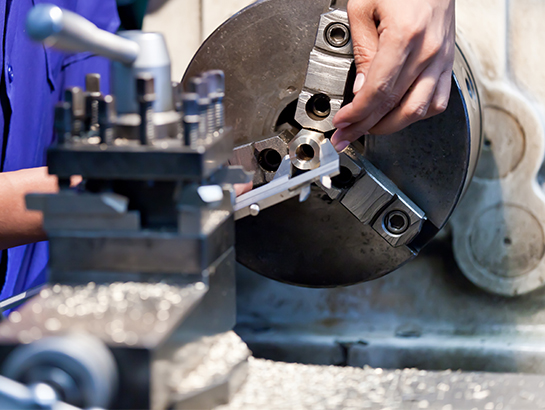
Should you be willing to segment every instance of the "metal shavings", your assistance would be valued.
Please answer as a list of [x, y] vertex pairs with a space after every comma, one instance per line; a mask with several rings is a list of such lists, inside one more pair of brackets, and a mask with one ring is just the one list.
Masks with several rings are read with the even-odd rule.
[[417, 410], [421, 409], [436, 410], [527, 410], [545, 409], [545, 392], [539, 388], [544, 377], [535, 375], [497, 374], [490, 373], [432, 372], [413, 369], [397, 370], [291, 364], [250, 358], [249, 376], [245, 384], [228, 405], [220, 406], [216, 410], [238, 410], [242, 409], [277, 410], [283, 409], [344, 410], [358, 409], [385, 410]]
[[206, 285], [201, 282], [183, 286], [171, 285], [164, 283], [141, 283], [133, 282], [98, 285], [92, 282], [86, 285], [74, 286], [56, 284], [51, 288], [44, 289], [18, 310], [11, 313], [8, 320], [0, 326], [0, 333], [2, 337], [24, 343], [30, 343], [44, 336], [57, 334], [66, 331], [75, 332], [79, 331], [96, 335], [107, 343], [135, 345], [145, 347], [152, 346], [160, 341], [169, 329], [177, 323], [207, 291]]
[[232, 331], [215, 336], [202, 338], [195, 342], [186, 344], [175, 353], [172, 368], [170, 383], [172, 391], [181, 395], [190, 394], [214, 384], [228, 375], [234, 367], [248, 359], [250, 352], [244, 342]]

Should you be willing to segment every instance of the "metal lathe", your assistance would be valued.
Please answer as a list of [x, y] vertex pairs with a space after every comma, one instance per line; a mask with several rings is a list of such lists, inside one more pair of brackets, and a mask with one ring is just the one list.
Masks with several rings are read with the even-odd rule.
[[[529, 182], [510, 169], [500, 187], [485, 182], [495, 176], [483, 127], [493, 117], [500, 128], [510, 123], [501, 115], [484, 117], [486, 106], [507, 113], [522, 127], [535, 127], [536, 116], [522, 94], [502, 86], [480, 82], [472, 51], [462, 36], [458, 36], [449, 107], [444, 113], [389, 136], [366, 135], [338, 154], [328, 140], [335, 131], [331, 120], [340, 108], [351, 101], [355, 70], [346, 0], [260, 0], [230, 19], [209, 37], [195, 56], [180, 84], [171, 82], [171, 61], [162, 34], [132, 31], [109, 34], [74, 13], [43, 3], [29, 13], [26, 32], [35, 40], [64, 51], [89, 51], [112, 59], [112, 91], [107, 96], [100, 92], [100, 76], [88, 73], [85, 90], [71, 86], [55, 109], [56, 143], [48, 149], [48, 171], [59, 178], [59, 194], [29, 194], [26, 207], [43, 212], [50, 248], [49, 283], [0, 303], [6, 319], [0, 322], [0, 409], [196, 409], [229, 408], [518, 409], [545, 408], [545, 393], [539, 373], [545, 368], [539, 334], [526, 335], [519, 327], [499, 328], [502, 314], [491, 307], [498, 299], [530, 293], [544, 285], [543, 249], [523, 248], [514, 256], [504, 249], [517, 241], [510, 230], [494, 223], [506, 215], [517, 220], [520, 227], [538, 235], [545, 220], [544, 195], [535, 188], [541, 157], [524, 165], [536, 169]], [[441, 255], [450, 230], [455, 254], [441, 259], [458, 263], [463, 279], [442, 278], [408, 263], [422, 253]], [[347, 298], [341, 306], [331, 292], [386, 276]], [[512, 188], [525, 189], [524, 205], [499, 201]], [[509, 304], [522, 317], [533, 309], [515, 297]], [[235, 198], [233, 185], [253, 181], [253, 189]], [[247, 343], [258, 357], [302, 364], [273, 363], [252, 358]], [[236, 262], [266, 278], [245, 271], [235, 280]], [[495, 252], [507, 255], [500, 264], [489, 254]], [[82, 176], [81, 184], [71, 188], [71, 176]], [[486, 325], [485, 316], [492, 330], [484, 336], [478, 334]]]

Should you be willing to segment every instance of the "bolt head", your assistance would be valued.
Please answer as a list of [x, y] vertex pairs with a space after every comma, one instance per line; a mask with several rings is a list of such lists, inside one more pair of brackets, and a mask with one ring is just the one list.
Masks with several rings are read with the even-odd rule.
[[138, 76], [136, 81], [137, 95], [139, 102], [153, 102], [155, 99], [155, 92], [154, 77], [147, 73], [143, 73]]
[[399, 211], [391, 211], [384, 219], [384, 225], [387, 231], [391, 234], [396, 235], [400, 235], [407, 231], [410, 224], [410, 220], [408, 216], [405, 212]]
[[345, 25], [341, 23], [333, 23], [328, 26], [325, 34], [326, 40], [332, 47], [339, 48], [344, 47], [350, 40], [350, 32], [349, 28]]
[[251, 217], [252, 216], [256, 216], [260, 213], [260, 209], [259, 205], [255, 204], [251, 204], [249, 208]]
[[86, 91], [92, 94], [99, 94], [100, 92], [100, 84], [101, 78], [100, 74], [96, 73], [90, 73], [85, 76]]

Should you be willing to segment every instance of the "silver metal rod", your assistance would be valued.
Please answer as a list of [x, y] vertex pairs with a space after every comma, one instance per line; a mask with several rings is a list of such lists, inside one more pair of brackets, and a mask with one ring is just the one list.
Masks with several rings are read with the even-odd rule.
[[98, 28], [95, 24], [76, 14], [51, 4], [39, 4], [32, 9], [27, 16], [26, 29], [29, 36], [36, 41], [42, 42], [48, 46], [57, 48], [65, 51], [80, 52], [88, 51], [128, 65], [132, 64], [138, 56], [141, 47], [135, 42]]

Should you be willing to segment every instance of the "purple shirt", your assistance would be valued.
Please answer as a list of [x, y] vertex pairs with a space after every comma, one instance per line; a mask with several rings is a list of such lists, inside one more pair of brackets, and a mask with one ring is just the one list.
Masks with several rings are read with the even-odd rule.
[[[64, 88], [71, 86], [84, 86], [85, 73], [93, 72], [100, 73], [102, 77], [102, 92], [109, 92], [109, 62], [105, 59], [87, 53], [67, 54], [51, 49], [47, 49], [29, 39], [25, 32], [26, 15], [33, 5], [41, 3], [52, 3], [75, 12], [90, 20], [100, 28], [113, 32], [117, 30], [119, 22], [115, 0], [0, 0], [0, 25], [1, 33], [5, 34], [0, 48], [5, 88], [0, 89], [0, 98], [5, 102], [0, 110], [0, 148], [6, 143], [5, 160], [3, 164], [3, 171], [12, 171], [46, 165], [46, 150], [53, 140], [54, 105], [62, 98]], [[46, 271], [48, 259], [48, 245], [46, 241], [34, 244], [8, 249], [6, 281], [0, 295], [1, 300], [46, 282]], [[11, 116], [6, 108], [7, 102], [11, 110]]]

